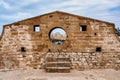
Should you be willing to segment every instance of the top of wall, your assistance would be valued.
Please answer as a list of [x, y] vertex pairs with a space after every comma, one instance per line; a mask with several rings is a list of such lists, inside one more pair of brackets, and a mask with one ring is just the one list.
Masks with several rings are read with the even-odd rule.
[[37, 16], [29, 18], [16, 22], [9, 24], [3, 25], [6, 26], [13, 25], [23, 21], [29, 20], [43, 16], [48, 15], [54, 13], [60, 13], [69, 15], [80, 18], [93, 20], [95, 21], [102, 22], [109, 24], [115, 25], [114, 24], [114, 23], [104, 21], [91, 18], [81, 16], [69, 13], [60, 11], [56, 11], [52, 12], [44, 14]]

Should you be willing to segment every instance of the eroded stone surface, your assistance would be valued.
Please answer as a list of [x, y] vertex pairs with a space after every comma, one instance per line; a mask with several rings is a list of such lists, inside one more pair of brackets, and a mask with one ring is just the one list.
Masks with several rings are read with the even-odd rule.
[[[87, 69], [91, 69], [96, 68], [94, 69], [103, 68], [113, 68], [120, 69], [120, 44], [119, 40], [114, 31], [114, 24], [97, 20], [78, 16], [72, 15], [67, 13], [59, 12], [54, 12], [48, 14], [36, 17], [11, 24], [7, 25], [4, 26], [4, 31], [3, 29], [2, 37], [0, 43], [0, 67], [1, 69], [5, 68], [14, 69], [18, 68], [33, 69], [43, 69], [46, 55], [49, 54], [52, 56], [57, 56], [55, 55], [63, 54], [63, 56], [70, 56], [71, 62], [71, 69], [83, 70]], [[66, 31], [67, 35], [67, 37], [65, 43], [61, 45], [56, 45], [51, 43], [49, 39], [49, 33], [51, 29], [55, 28], [56, 27], [60, 27]], [[34, 32], [34, 25], [40, 25], [40, 32]], [[80, 25], [86, 25], [87, 27], [87, 31], [80, 31]], [[96, 52], [96, 47], [101, 47], [103, 51], [99, 52]], [[25, 47], [26, 48], [26, 52], [21, 52], [21, 47]], [[52, 14], [52, 17], [48, 17], [51, 16]]]

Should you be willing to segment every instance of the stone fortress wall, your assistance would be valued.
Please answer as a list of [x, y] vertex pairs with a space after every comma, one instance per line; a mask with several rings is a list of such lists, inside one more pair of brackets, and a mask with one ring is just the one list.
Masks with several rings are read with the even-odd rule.
[[[23, 68], [30, 69], [44, 69], [46, 55], [48, 54], [52, 56], [59, 55], [65, 56], [69, 56], [70, 58], [71, 64], [71, 69], [75, 69], [79, 70], [90, 69], [111, 68], [120, 69], [120, 41], [115, 33], [114, 28], [114, 24], [112, 23], [102, 21], [89, 18], [75, 15], [67, 13], [57, 11], [55, 12], [54, 12], [31, 18], [21, 21], [6, 25], [4, 27], [0, 42], [0, 69], [6, 69], [4, 68], [13, 69]], [[49, 34], [52, 29], [58, 27], [64, 29], [67, 34], [67, 37], [65, 42], [61, 45], [56, 45], [51, 42], [49, 38]], [[35, 25], [39, 25], [40, 27], [40, 31], [35, 33], [34, 29]], [[86, 26], [86, 30], [84, 31], [80, 31], [80, 26], [82, 25]], [[20, 50], [24, 49], [23, 50], [23, 51]]]

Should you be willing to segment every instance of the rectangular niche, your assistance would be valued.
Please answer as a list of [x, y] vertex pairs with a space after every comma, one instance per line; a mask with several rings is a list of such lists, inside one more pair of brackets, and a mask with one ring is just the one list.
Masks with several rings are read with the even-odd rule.
[[34, 25], [34, 32], [40, 32], [40, 26], [38, 25]]

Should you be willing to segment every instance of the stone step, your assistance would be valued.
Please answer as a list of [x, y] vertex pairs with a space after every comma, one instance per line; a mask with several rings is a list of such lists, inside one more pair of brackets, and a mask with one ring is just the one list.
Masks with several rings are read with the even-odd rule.
[[69, 61], [58, 61], [56, 62], [48, 62], [45, 64], [65, 64], [63, 63], [67, 64], [71, 64], [70, 63]]
[[51, 61], [70, 61], [70, 59], [68, 58], [46, 58], [46, 61], [50, 62]]
[[70, 72], [71, 67], [70, 66], [70, 58], [69, 57], [62, 54], [56, 55], [58, 54], [50, 54], [46, 56], [45, 64], [45, 68], [46, 72]]
[[54, 64], [56, 63], [52, 64], [47, 64], [44, 66], [49, 67], [70, 67], [70, 64], [66, 63], [68, 64], [58, 63]]
[[60, 67], [56, 66], [58, 67], [46, 67], [46, 69], [70, 69], [70, 67]]
[[46, 69], [46, 72], [48, 72], [51, 73], [49, 72], [56, 73], [70, 73], [70, 69]]

